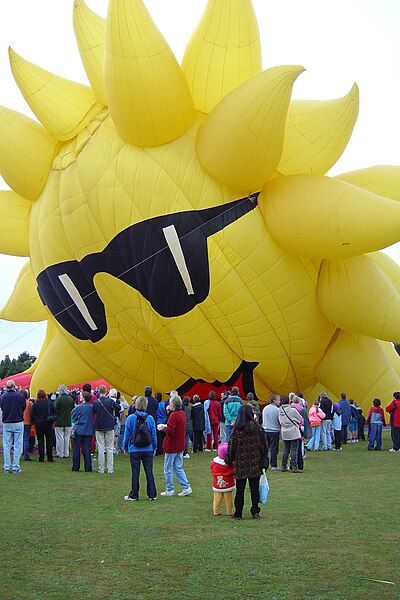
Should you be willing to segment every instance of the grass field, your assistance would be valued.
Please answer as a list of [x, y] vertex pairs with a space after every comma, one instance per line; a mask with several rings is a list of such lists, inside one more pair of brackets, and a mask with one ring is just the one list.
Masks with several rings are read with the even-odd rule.
[[[400, 534], [399, 490], [400, 482], [400, 454], [389, 454], [389, 438], [385, 437], [385, 452], [367, 452], [365, 443], [347, 445], [343, 452], [309, 453], [303, 474], [268, 472], [271, 489], [270, 497], [259, 521], [249, 519], [247, 495], [243, 522], [212, 515], [212, 496], [209, 470], [210, 452], [184, 462], [194, 493], [189, 497], [158, 498], [156, 502], [148, 502], [142, 479], [142, 500], [136, 503], [124, 502], [123, 497], [130, 489], [130, 470], [128, 456], [117, 456], [114, 476], [80, 472], [73, 474], [68, 458], [53, 463], [23, 462], [21, 475], [0, 475], [1, 556], [0, 565], [0, 600], [85, 599], [122, 600], [135, 599], [193, 598], [197, 600], [254, 598], [281, 599], [400, 598], [400, 560], [398, 554]], [[162, 457], [156, 457], [155, 472], [159, 492], [163, 490]], [[395, 582], [396, 586], [375, 582], [371, 579]]]

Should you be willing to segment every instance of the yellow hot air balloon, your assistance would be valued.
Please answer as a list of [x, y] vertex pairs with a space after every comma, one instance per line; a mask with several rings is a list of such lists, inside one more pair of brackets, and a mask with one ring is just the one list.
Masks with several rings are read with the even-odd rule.
[[[358, 114], [358, 90], [356, 85], [344, 97], [329, 101], [291, 100], [292, 88], [304, 68], [297, 65], [278, 66], [262, 72], [258, 28], [251, 0], [211, 0], [189, 44], [181, 68], [141, 0], [110, 0], [107, 20], [101, 19], [80, 0], [75, 0], [74, 29], [91, 88], [57, 77], [10, 51], [11, 66], [18, 86], [41, 125], [3, 107], [0, 111], [0, 171], [13, 190], [0, 194], [0, 251], [30, 257], [0, 317], [11, 320], [48, 320], [48, 334], [33, 373], [32, 391], [99, 375], [129, 394], [149, 383], [162, 390], [180, 387], [189, 377], [226, 381], [240, 368], [252, 372], [255, 389], [261, 395], [309, 389], [312, 394], [324, 388], [336, 397], [343, 390], [365, 405], [377, 394], [386, 402], [398, 387], [399, 367], [390, 340], [399, 339], [400, 308], [399, 295], [400, 269], [378, 252], [400, 239], [400, 167], [377, 167], [332, 178], [326, 175], [347, 146]], [[14, 234], [10, 244], [6, 232]]]

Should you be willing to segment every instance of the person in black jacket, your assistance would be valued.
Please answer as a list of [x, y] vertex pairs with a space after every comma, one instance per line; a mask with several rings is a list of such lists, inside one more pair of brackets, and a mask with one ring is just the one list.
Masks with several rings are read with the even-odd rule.
[[[26, 401], [21, 394], [16, 391], [13, 379], [6, 382], [6, 390], [0, 397], [0, 407], [2, 411], [3, 429], [3, 448], [4, 472], [8, 473], [12, 472], [16, 473], [20, 473], [20, 458], [23, 446], [23, 430], [24, 413], [26, 406]], [[11, 456], [11, 448], [15, 448]]]
[[328, 451], [332, 450], [332, 428], [333, 408], [333, 404], [325, 392], [321, 392], [320, 397], [320, 409], [325, 413], [325, 417], [322, 421], [321, 426], [321, 438], [323, 450]]
[[194, 404], [191, 409], [191, 413], [193, 432], [193, 453], [203, 452], [204, 442], [205, 418], [204, 406], [202, 404], [198, 395], [194, 395], [193, 400]]
[[154, 420], [155, 423], [157, 423], [157, 416], [158, 402], [156, 398], [152, 396], [152, 387], [150, 386], [146, 386], [144, 391], [144, 395], [146, 399], [147, 397], [148, 403], [146, 413], [152, 416]]
[[57, 416], [56, 410], [54, 404], [48, 397], [44, 390], [38, 390], [36, 402], [33, 405], [31, 413], [31, 422], [35, 425], [38, 443], [39, 458], [39, 462], [44, 462], [44, 444], [46, 440], [46, 446], [47, 462], [53, 462], [53, 453], [52, 455], [53, 441], [52, 437], [53, 431], [53, 424]]

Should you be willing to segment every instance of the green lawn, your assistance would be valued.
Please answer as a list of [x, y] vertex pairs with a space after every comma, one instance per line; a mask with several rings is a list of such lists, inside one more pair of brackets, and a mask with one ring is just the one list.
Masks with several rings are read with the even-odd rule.
[[[86, 599], [119, 600], [150, 598], [165, 599], [192, 598], [197, 600], [253, 598], [279, 599], [400, 598], [399, 540], [400, 536], [399, 486], [400, 482], [400, 454], [388, 453], [389, 439], [386, 435], [384, 452], [367, 452], [365, 443], [347, 445], [343, 452], [309, 453], [303, 474], [268, 472], [271, 489], [269, 501], [260, 521], [252, 521], [245, 505], [245, 520], [237, 522], [226, 517], [213, 517], [211, 482], [208, 467], [212, 454], [198, 455], [184, 463], [194, 492], [190, 497], [160, 498], [152, 503], [147, 500], [142, 481], [142, 499], [139, 503], [124, 502], [123, 497], [130, 489], [130, 470], [128, 456], [117, 456], [114, 476], [70, 472], [71, 464], [65, 459], [54, 463], [22, 462], [23, 473], [19, 476], [1, 474], [0, 493], [1, 537], [0, 546], [0, 600]], [[155, 473], [159, 492], [163, 490], [162, 457], [155, 459]], [[396, 586], [374, 582], [369, 579], [392, 581]]]

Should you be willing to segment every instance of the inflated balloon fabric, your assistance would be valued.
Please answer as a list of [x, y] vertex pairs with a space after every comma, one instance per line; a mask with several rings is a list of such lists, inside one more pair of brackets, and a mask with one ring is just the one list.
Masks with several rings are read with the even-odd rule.
[[400, 268], [378, 251], [400, 239], [400, 167], [374, 167], [332, 178], [326, 174], [346, 148], [359, 112], [357, 85], [341, 98], [328, 101], [291, 100], [292, 89], [304, 67], [283, 65], [261, 72], [260, 42], [255, 14], [250, 0], [211, 0], [187, 48], [181, 68], [141, 0], [111, 0], [106, 21], [93, 13], [81, 0], [75, 0], [74, 28], [90, 88], [45, 72], [10, 50], [11, 65], [17, 84], [40, 124], [8, 109], [0, 109], [0, 172], [13, 190], [0, 195], [1, 252], [30, 257], [1, 316], [7, 320], [48, 321], [48, 334], [33, 371], [32, 389], [53, 389], [59, 384], [101, 376], [126, 393], [139, 393], [146, 383], [161, 391], [174, 390], [190, 378], [228, 381], [241, 365], [251, 365], [255, 390], [264, 401], [270, 392], [310, 391], [311, 396], [324, 389], [337, 396], [343, 391], [367, 407], [375, 395], [387, 402], [398, 385], [399, 365], [391, 341], [400, 339]]

